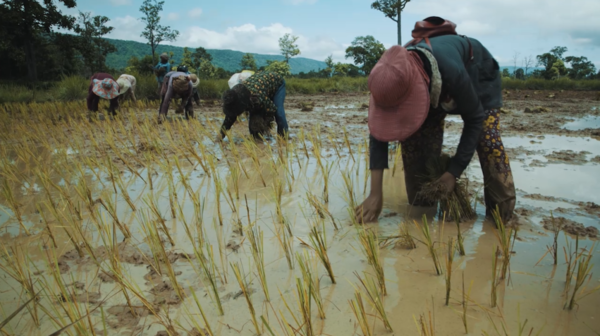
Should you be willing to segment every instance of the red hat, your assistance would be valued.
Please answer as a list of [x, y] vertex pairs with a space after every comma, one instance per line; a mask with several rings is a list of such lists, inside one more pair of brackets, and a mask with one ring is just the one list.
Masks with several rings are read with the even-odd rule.
[[401, 46], [393, 46], [384, 53], [369, 75], [368, 84], [371, 94], [368, 117], [368, 122], [370, 134], [379, 141], [403, 141], [412, 135], [419, 129], [426, 119], [430, 104], [428, 85], [419, 67], [422, 67], [414, 57], [410, 55], [408, 50]]

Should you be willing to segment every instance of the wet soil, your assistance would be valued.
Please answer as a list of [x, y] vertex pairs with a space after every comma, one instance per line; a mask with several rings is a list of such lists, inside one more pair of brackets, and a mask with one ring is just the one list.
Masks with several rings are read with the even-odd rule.
[[[232, 129], [232, 138], [219, 147], [211, 142], [222, 119], [221, 106], [206, 103], [197, 114], [197, 121], [181, 124], [174, 114], [162, 125], [151, 124], [158, 132], [142, 142], [128, 142], [128, 131], [105, 121], [96, 125], [98, 132], [90, 137], [85, 125], [76, 123], [60, 126], [65, 138], [53, 153], [44, 152], [28, 163], [17, 161], [24, 177], [35, 176], [34, 166], [44, 164], [60, 168], [50, 178], [56, 185], [50, 193], [64, 209], [72, 209], [64, 199], [68, 194], [83, 214], [78, 224], [91, 246], [95, 259], [82, 244], [79, 253], [64, 233], [64, 226], [75, 232], [73, 224], [43, 209], [40, 215], [34, 205], [48, 200], [39, 182], [32, 177], [21, 185], [9, 183], [18, 195], [27, 224], [35, 235], [25, 236], [4, 197], [0, 217], [3, 244], [22, 246], [39, 271], [33, 276], [54, 295], [61, 290], [47, 268], [48, 250], [53, 251], [62, 278], [74, 292], [76, 303], [91, 309], [105, 300], [103, 305], [108, 334], [121, 335], [205, 335], [198, 302], [216, 335], [255, 334], [246, 300], [231, 269], [232, 262], [240, 265], [257, 318], [264, 317], [278, 335], [283, 317], [295, 329], [303, 328], [298, 306], [297, 279], [303, 279], [298, 266], [290, 271], [277, 234], [283, 227], [277, 217], [275, 181], [282, 181], [281, 212], [290, 224], [292, 252], [309, 253], [328, 318], [320, 320], [313, 305], [313, 328], [318, 335], [361, 335], [349, 303], [359, 285], [355, 273], [363, 277], [374, 276], [348, 214], [350, 201], [344, 176], [352, 181], [354, 202], [361, 202], [368, 193], [367, 120], [368, 94], [335, 94], [287, 97], [286, 109], [293, 147], [287, 153], [271, 139], [257, 145], [258, 162], [253, 162], [245, 146], [248, 125], [244, 118]], [[394, 332], [387, 332], [372, 310], [369, 322], [376, 335], [420, 335], [415, 322], [435, 315], [436, 335], [494, 334], [494, 325], [506, 327], [509, 335], [516, 334], [524, 320], [541, 335], [592, 335], [600, 330], [599, 272], [592, 272], [575, 311], [564, 310], [566, 266], [562, 260], [556, 267], [545, 254], [551, 242], [553, 227], [561, 226], [560, 250], [578, 234], [581, 250], [590, 251], [598, 236], [600, 210], [599, 179], [600, 140], [594, 139], [595, 128], [567, 129], [562, 126], [579, 118], [600, 115], [595, 92], [510, 91], [504, 93], [505, 107], [501, 119], [502, 133], [511, 161], [518, 194], [518, 235], [512, 247], [510, 278], [498, 282], [498, 308], [490, 307], [491, 263], [499, 245], [494, 224], [485, 219], [481, 174], [476, 156], [466, 174], [478, 218], [456, 225], [436, 216], [438, 209], [411, 207], [407, 203], [401, 162], [394, 162], [395, 148], [390, 151], [390, 168], [384, 178], [384, 211], [377, 222], [365, 225], [381, 238], [381, 256], [388, 292], [383, 301]], [[455, 255], [449, 307], [445, 305], [445, 277], [437, 275], [419, 226], [425, 214], [441, 261], [445, 260], [449, 237], [464, 236], [465, 256]], [[94, 199], [113, 200], [117, 218], [133, 233], [126, 239], [106, 207], [92, 201], [97, 217], [93, 220], [84, 197], [80, 197], [75, 186], [83, 186], [76, 178], [67, 185], [74, 161], [90, 167], [85, 177]], [[323, 173], [314, 154], [320, 136], [321, 160], [331, 167], [327, 208], [340, 227], [337, 231], [328, 217], [321, 221], [306, 200], [307, 191], [323, 199]], [[247, 231], [239, 230], [238, 223], [262, 228], [270, 303], [263, 292]], [[176, 244], [172, 245], [163, 229], [157, 231], [167, 255], [166, 261], [150, 247], [146, 216], [150, 216], [148, 194], [158, 200], [158, 213]], [[326, 234], [327, 251], [337, 280], [333, 285], [315, 252], [308, 245], [312, 225], [318, 225]], [[213, 253], [216, 291], [225, 314], [219, 314], [210, 284], [200, 265], [208, 260], [195, 258], [194, 247]], [[0, 269], [9, 289], [0, 291], [4, 315], [20, 306], [21, 286]], [[58, 329], [47, 317], [39, 328], [16, 321], [9, 323], [11, 333], [46, 335]], [[461, 118], [447, 117], [444, 151], [453, 152], [462, 128]], [[136, 134], [145, 132], [145, 118], [155, 118], [154, 109], [129, 115], [124, 123]], [[214, 155], [218, 178], [227, 192], [217, 193], [214, 175], [202, 168], [208, 155]], [[99, 167], [111, 164], [123, 182], [122, 190]], [[98, 334], [102, 334], [103, 317], [98, 309], [89, 318]], [[46, 216], [59, 247], [53, 250], [41, 215]], [[150, 154], [168, 158], [172, 166], [147, 164]], [[121, 292], [120, 276], [136, 285], [127, 290], [132, 308]], [[155, 271], [172, 265], [176, 281]], [[124, 150], [118, 155], [108, 142], [113, 136]], [[144, 299], [156, 308], [157, 317], [141, 304]], [[416, 248], [405, 240], [403, 225], [413, 238]], [[85, 134], [85, 141], [80, 145], [67, 139]], [[465, 333], [462, 317], [465, 306], [469, 333]], [[137, 210], [132, 210], [122, 191], [126, 190]], [[200, 160], [184, 148], [191, 142]], [[203, 212], [192, 203], [194, 194], [199, 197]], [[110, 260], [116, 253], [120, 264], [116, 271]], [[27, 311], [20, 313], [19, 321], [31, 321]], [[593, 252], [592, 263], [600, 265], [600, 254]], [[182, 299], [176, 294], [176, 284], [185, 293]], [[39, 304], [57, 305], [42, 298]], [[237, 182], [240, 198], [234, 196]], [[97, 160], [98, 165], [82, 158]], [[525, 113], [538, 108], [538, 113]]]

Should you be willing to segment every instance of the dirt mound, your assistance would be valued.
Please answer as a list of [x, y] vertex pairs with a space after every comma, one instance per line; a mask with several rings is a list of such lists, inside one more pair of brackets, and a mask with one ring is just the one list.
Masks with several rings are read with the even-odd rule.
[[161, 283], [151, 288], [149, 292], [155, 296], [154, 300], [154, 304], [159, 305], [167, 304], [168, 305], [176, 305], [182, 302], [181, 298], [178, 296], [171, 282], [167, 281], [162, 281]]
[[541, 223], [546, 230], [553, 230], [554, 227], [557, 227], [561, 230], [573, 235], [584, 237], [597, 238], [599, 234], [599, 230], [595, 227], [591, 226], [586, 227], [582, 224], [562, 217], [554, 217], [554, 219], [551, 217], [544, 217]]
[[117, 329], [125, 327], [128, 328], [134, 328], [139, 329], [135, 327], [137, 327], [141, 319], [149, 315], [151, 313], [144, 307], [130, 307], [126, 305], [119, 305], [111, 307], [107, 310], [109, 316], [107, 322], [108, 326], [113, 329]]
[[587, 162], [586, 157], [590, 152], [585, 151], [577, 152], [570, 150], [563, 150], [559, 151], [556, 151], [550, 154], [545, 156], [550, 162], [567, 162], [573, 164], [582, 164]]

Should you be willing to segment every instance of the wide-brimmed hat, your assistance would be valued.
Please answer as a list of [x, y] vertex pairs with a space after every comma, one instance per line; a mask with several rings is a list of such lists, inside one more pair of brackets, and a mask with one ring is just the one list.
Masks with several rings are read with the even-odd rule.
[[190, 79], [188, 76], [184, 75], [179, 75], [179, 76], [175, 78], [174, 77], [172, 82], [173, 90], [178, 94], [185, 94], [189, 89], [189, 85]]
[[131, 83], [126, 79], [122, 77], [121, 77], [117, 79], [117, 83], [119, 87], [119, 95], [121, 95], [127, 92], [131, 87]]
[[200, 82], [197, 76], [198, 75], [192, 74], [189, 76], [191, 81], [192, 85], [193, 88], [197, 88]]
[[113, 79], [107, 78], [102, 80], [94, 79], [94, 85], [92, 90], [94, 94], [95, 94], [101, 98], [108, 99], [113, 99], [119, 96], [119, 86]]
[[415, 58], [409, 54], [408, 50], [401, 46], [393, 46], [384, 53], [369, 75], [368, 84], [371, 94], [368, 117], [368, 123], [370, 134], [379, 141], [403, 141], [415, 133], [422, 125], [427, 117], [430, 101], [427, 83], [419, 67], [422, 67]]

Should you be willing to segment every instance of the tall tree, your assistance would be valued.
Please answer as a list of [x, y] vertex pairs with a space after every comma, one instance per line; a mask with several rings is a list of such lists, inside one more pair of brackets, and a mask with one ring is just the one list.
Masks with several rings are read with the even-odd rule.
[[36, 38], [42, 34], [47, 34], [51, 33], [53, 28], [56, 27], [69, 30], [73, 28], [75, 18], [68, 15], [63, 15], [61, 11], [56, 7], [56, 2], [61, 2], [66, 8], [72, 8], [76, 6], [76, 0], [61, 0], [57, 1], [47, 0], [42, 1], [30, 0], [4, 0], [0, 5], [0, 16], [2, 19], [2, 30], [9, 31], [13, 45], [23, 50], [26, 59], [28, 78], [31, 81], [37, 81], [37, 70], [35, 54], [35, 44]]
[[210, 62], [212, 61], [212, 55], [207, 52], [205, 48], [201, 47], [197, 47], [192, 55], [192, 66], [196, 69], [200, 67], [203, 60]]
[[256, 71], [257, 67], [256, 61], [254, 57], [251, 53], [247, 53], [245, 54], [244, 54], [241, 60], [240, 65], [242, 70], [249, 70]]
[[325, 70], [327, 77], [331, 77], [332, 73], [333, 73], [335, 64], [333, 60], [332, 55], [329, 55], [324, 61], [327, 67]]
[[283, 76], [287, 76], [291, 75], [291, 68], [289, 64], [289, 63], [281, 61], [267, 60], [267, 66], [265, 67], [265, 71], [274, 72], [279, 74]]
[[279, 39], [279, 44], [282, 55], [286, 58], [286, 63], [289, 63], [289, 59], [300, 54], [300, 50], [297, 44], [295, 44], [298, 39], [298, 36], [294, 36], [288, 33]]
[[533, 66], [534, 62], [534, 60], [532, 56], [530, 54], [529, 56], [525, 57], [523, 61], [523, 65], [525, 73], [525, 77], [526, 77], [530, 74], [528, 72], [531, 67]]
[[363, 37], [361, 36], [357, 37], [346, 50], [345, 58], [353, 58], [356, 65], [362, 65], [361, 70], [367, 75], [369, 75], [372, 69], [379, 60], [385, 51], [384, 45], [378, 41], [372, 36], [368, 35]]
[[189, 49], [188, 47], [184, 47], [183, 52], [182, 59], [180, 63], [180, 64], [185, 65], [191, 67], [193, 67], [193, 60], [192, 53]]
[[140, 36], [148, 40], [148, 44], [151, 46], [153, 61], [156, 64], [156, 48], [162, 41], [175, 41], [179, 35], [179, 31], [170, 29], [170, 26], [164, 26], [160, 25], [160, 13], [163, 9], [164, 1], [152, 0], [145, 0], [139, 10], [145, 15], [140, 19], [145, 22], [146, 26]]
[[513, 56], [513, 78], [516, 78], [517, 65], [519, 56], [520, 54], [519, 52], [515, 52]]
[[79, 35], [79, 50], [84, 60], [85, 65], [92, 73], [105, 70], [106, 66], [105, 61], [107, 55], [117, 50], [114, 45], [101, 37], [113, 31], [113, 27], [105, 25], [110, 21], [108, 17], [102, 16], [96, 16], [92, 17], [90, 12], [80, 12], [78, 21], [73, 30]]
[[371, 8], [380, 11], [384, 13], [384, 15], [397, 23], [398, 45], [402, 45], [401, 36], [401, 13], [404, 9], [407, 4], [411, 0], [377, 0], [371, 4]]
[[[556, 46], [547, 53], [542, 54], [536, 56], [537, 64], [544, 67], [545, 69], [536, 73], [540, 74], [544, 79], [552, 79], [560, 77], [562, 75], [566, 74], [566, 70], [561, 74], [564, 64], [562, 56], [568, 49], [565, 47]], [[555, 68], [553, 71], [553, 67]]]
[[578, 57], [570, 56], [565, 57], [565, 62], [569, 63], [570, 67], [567, 71], [568, 76], [573, 79], [580, 79], [593, 78], [596, 72], [595, 65], [584, 56]]

